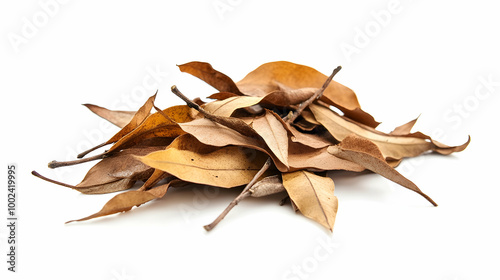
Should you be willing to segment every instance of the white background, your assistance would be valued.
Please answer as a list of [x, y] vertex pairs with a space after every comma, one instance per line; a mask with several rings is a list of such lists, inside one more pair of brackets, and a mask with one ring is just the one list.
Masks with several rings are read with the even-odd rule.
[[[500, 96], [499, 13], [494, 1], [350, 1], [254, 1], [235, 0], [175, 1], [80, 1], [56, 2], [42, 1], [1, 1], [0, 14], [1, 167], [13, 162], [18, 164], [18, 273], [6, 272], [7, 228], [0, 225], [1, 279], [8, 279], [202, 279], [434, 279], [438, 280], [500, 279], [500, 252], [498, 160], [498, 108]], [[422, 114], [415, 129], [433, 135], [447, 144], [462, 144], [471, 134], [472, 142], [464, 152], [450, 156], [427, 155], [406, 161], [398, 170], [412, 180], [440, 205], [435, 209], [417, 195], [371, 173], [358, 177], [348, 173], [332, 174], [340, 204], [333, 234], [286, 207], [277, 206], [280, 196], [258, 199], [248, 199], [236, 207], [214, 231], [207, 233], [201, 227], [216, 217], [236, 194], [237, 190], [221, 191], [214, 197], [204, 189], [169, 191], [165, 198], [125, 213], [88, 222], [65, 225], [65, 221], [86, 216], [99, 210], [114, 194], [89, 196], [42, 181], [29, 174], [33, 170], [71, 184], [78, 183], [92, 164], [72, 167], [60, 171], [47, 169], [46, 163], [55, 159], [64, 160], [93, 144], [101, 143], [117, 131], [79, 104], [91, 103], [115, 109], [135, 110], [158, 88], [157, 106], [164, 107], [182, 103], [168, 91], [174, 83], [191, 98], [212, 94], [216, 91], [190, 75], [179, 73], [175, 65], [195, 60], [206, 61], [236, 81], [261, 64], [269, 61], [286, 60], [311, 66], [326, 74], [339, 64], [344, 67], [335, 79], [355, 90], [364, 109], [383, 122], [380, 128], [387, 131]], [[1, 195], [0, 216], [6, 217], [6, 190]], [[146, 90], [143, 85], [144, 78], [151, 82]], [[488, 89], [481, 80], [492, 80]]]

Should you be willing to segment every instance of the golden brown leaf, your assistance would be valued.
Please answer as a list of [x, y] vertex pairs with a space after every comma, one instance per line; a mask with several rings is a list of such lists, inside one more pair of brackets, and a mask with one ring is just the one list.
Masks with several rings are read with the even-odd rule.
[[435, 151], [442, 154], [446, 154], [461, 151], [468, 145], [470, 139], [465, 144], [455, 147], [447, 146], [431, 139], [427, 136], [421, 133], [416, 133], [404, 135], [396, 135], [386, 134], [360, 125], [340, 116], [336, 113], [325, 107], [311, 103], [309, 107], [318, 121], [339, 141], [341, 141], [351, 134], [355, 134], [359, 136], [367, 139], [375, 143], [381, 151], [385, 158], [396, 159], [401, 159], [405, 157], [413, 157], [421, 154], [427, 151]]
[[96, 213], [81, 219], [68, 221], [67, 223], [78, 221], [83, 221], [95, 218], [118, 213], [127, 211], [131, 210], [134, 206], [138, 206], [154, 199], [160, 198], [164, 196], [170, 185], [177, 181], [171, 181], [171, 182], [156, 187], [147, 191], [130, 191], [118, 194], [106, 203], [100, 211]]
[[292, 201], [294, 202], [303, 215], [316, 221], [331, 231], [332, 231], [335, 220], [338, 207], [338, 203], [337, 198], [334, 194], [334, 184], [331, 178], [327, 177], [322, 177], [306, 171], [297, 171], [295, 172], [282, 174], [283, 184]]
[[231, 78], [220, 72], [214, 69], [209, 63], [195, 61], [184, 64], [178, 66], [180, 71], [188, 73], [204, 81], [213, 87], [222, 92], [229, 92], [241, 95], [241, 94], [238, 88]]
[[[146, 156], [138, 158], [144, 163], [149, 166], [162, 170], [171, 174], [182, 180], [190, 182], [228, 188], [247, 184], [259, 170], [266, 160], [267, 156], [260, 152], [242, 147], [230, 146], [219, 148], [217, 150], [206, 153], [190, 150], [181, 150], [172, 145], [163, 150], [151, 153]], [[175, 142], [180, 141], [177, 138]], [[200, 146], [204, 144], [199, 143]]]
[[388, 164], [386, 162], [382, 153], [376, 144], [369, 140], [352, 134], [348, 136], [338, 145], [329, 147], [327, 151], [334, 155], [356, 163], [378, 174], [379, 174], [392, 181], [419, 194], [425, 198], [435, 206], [438, 206], [432, 199], [425, 194], [412, 182], [406, 178]]
[[96, 105], [90, 104], [82, 104], [94, 113], [104, 119], [112, 123], [120, 128], [122, 128], [126, 126], [132, 119], [136, 113], [136, 111], [124, 111], [110, 110]]

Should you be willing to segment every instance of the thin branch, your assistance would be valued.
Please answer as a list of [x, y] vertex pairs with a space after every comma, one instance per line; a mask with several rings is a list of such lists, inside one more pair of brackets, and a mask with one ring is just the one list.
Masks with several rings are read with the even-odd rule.
[[39, 178], [48, 182], [52, 183], [66, 187], [73, 189], [75, 188], [75, 186], [63, 183], [46, 177], [42, 175], [35, 171], [32, 171], [31, 174]]
[[81, 153], [77, 155], [77, 158], [82, 158], [89, 153], [95, 150], [105, 146], [109, 144], [110, 143], [104, 142], [100, 144]]
[[332, 80], [335, 75], [341, 70], [341, 66], [339, 66], [334, 69], [332, 73], [327, 79], [321, 88], [316, 91], [309, 99], [301, 103], [300, 105], [294, 113], [290, 117], [288, 116], [284, 118], [284, 121], [290, 124], [291, 123], [301, 114], [303, 110], [313, 102], [321, 97], [323, 93], [326, 89]]
[[225, 218], [225, 217], [230, 211], [235, 206], [242, 200], [247, 197], [251, 195], [250, 189], [271, 165], [272, 161], [271, 162], [271, 158], [268, 158], [261, 169], [257, 172], [253, 178], [246, 186], [243, 190], [226, 208], [212, 223], [204, 226], [205, 230], [209, 231], [213, 229], [220, 221]]
[[86, 158], [78, 159], [78, 160], [59, 162], [54, 160], [54, 161], [49, 162], [48, 167], [52, 169], [60, 167], [69, 166], [78, 164], [88, 162], [95, 160], [102, 159], [108, 156], [106, 153], [106, 152], [101, 154]]

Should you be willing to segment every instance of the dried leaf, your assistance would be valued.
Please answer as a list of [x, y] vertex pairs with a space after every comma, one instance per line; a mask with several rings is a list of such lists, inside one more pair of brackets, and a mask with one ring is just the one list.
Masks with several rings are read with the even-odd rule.
[[178, 123], [191, 121], [190, 110], [189, 106], [182, 105], [180, 106], [174, 106], [163, 110], [163, 113], [157, 112], [146, 118], [139, 126], [129, 133], [118, 140], [108, 151], [109, 153], [135, 145], [145, 140], [158, 137], [167, 138], [174, 138], [184, 133], [182, 129], [179, 127]]
[[261, 197], [270, 195], [278, 193], [285, 191], [280, 175], [273, 175], [264, 178], [259, 181], [252, 186], [249, 190], [251, 196], [254, 197]]
[[[207, 119], [200, 119], [187, 123], [179, 124], [183, 130], [196, 138], [197, 140], [206, 145], [221, 147], [232, 145], [254, 149], [266, 153], [271, 156], [277, 168], [281, 171], [287, 171], [288, 167], [277, 158], [270, 150], [262, 138], [255, 132], [254, 136], [252, 137], [244, 135], [232, 129]], [[250, 119], [240, 120], [247, 126], [246, 122], [252, 123], [254, 119]]]
[[74, 189], [86, 194], [98, 194], [114, 192], [124, 190], [132, 187], [137, 180], [147, 179], [153, 171], [153, 169], [136, 159], [135, 156], [139, 156], [146, 155], [150, 153], [165, 148], [163, 147], [139, 147], [127, 149], [102, 160], [92, 167], [87, 173], [82, 182], [74, 186]]
[[295, 172], [282, 174], [283, 184], [291, 199], [296, 205], [303, 215], [316, 221], [325, 227], [332, 231], [335, 220], [338, 207], [338, 203], [337, 198], [334, 194], [334, 184], [331, 178], [327, 177], [322, 177], [306, 171], [297, 171]]
[[235, 146], [222, 147], [212, 152], [206, 153], [201, 153], [190, 150], [180, 150], [174, 147], [170, 146], [164, 150], [155, 152], [139, 158], [142, 162], [149, 166], [162, 170], [171, 174], [182, 180], [190, 182], [228, 188], [247, 184], [259, 170], [268, 157], [257, 151]]
[[130, 191], [118, 194], [106, 203], [100, 211], [96, 213], [81, 219], [68, 221], [67, 223], [78, 221], [83, 221], [95, 218], [118, 213], [127, 211], [131, 210], [134, 206], [138, 206], [145, 203], [155, 199], [163, 197], [170, 186], [175, 180], [166, 184], [158, 186], [154, 188], [147, 191]]
[[356, 163], [376, 173], [381, 175], [390, 180], [419, 194], [425, 198], [435, 206], [438, 206], [432, 199], [425, 194], [412, 182], [406, 178], [388, 164], [386, 162], [382, 153], [376, 144], [369, 140], [352, 134], [348, 136], [338, 145], [329, 147], [328, 150], [332, 154], [342, 158]]
[[303, 170], [325, 171], [328, 170], [342, 170], [359, 172], [364, 170], [365, 168], [355, 163], [338, 157], [331, 154], [327, 151], [327, 147], [319, 149], [312, 148], [299, 143], [290, 142], [289, 145], [289, 159], [290, 171]]
[[[280, 90], [279, 86], [285, 86], [292, 89], [313, 88], [320, 88], [327, 78], [327, 76], [310, 67], [285, 61], [277, 61], [263, 64], [248, 74], [240, 81], [236, 83], [241, 92], [251, 96], [264, 96], [275, 90]], [[350, 89], [333, 80], [324, 92], [321, 100], [325, 100], [348, 109], [352, 110], [360, 107], [355, 93]]]
[[215, 115], [226, 117], [230, 117], [231, 115], [236, 109], [248, 107], [258, 103], [263, 99], [260, 97], [238, 96], [234, 96], [236, 97], [232, 97], [219, 101], [215, 101], [205, 104], [204, 109], [208, 112]]
[[313, 104], [309, 106], [315, 117], [338, 141], [342, 141], [351, 134], [355, 134], [359, 136], [367, 139], [375, 143], [381, 151], [385, 158], [396, 159], [400, 159], [406, 157], [413, 157], [421, 154], [427, 151], [435, 151], [444, 154], [461, 151], [467, 146], [470, 140], [461, 146], [453, 147], [447, 146], [431, 139], [427, 136], [420, 133], [416, 133], [405, 135], [395, 135], [387, 134], [367, 128], [340, 116], [329, 109], [319, 105]]
[[125, 127], [132, 119], [136, 113], [136, 111], [124, 111], [110, 110], [96, 105], [90, 104], [82, 104], [97, 115], [117, 126], [121, 128]]
[[288, 133], [286, 129], [285, 130], [285, 125], [282, 119], [274, 113], [266, 109], [264, 116], [256, 118], [253, 122], [252, 126], [257, 132], [264, 140], [272, 153], [288, 168]]
[[229, 92], [237, 94], [242, 95], [239, 90], [235, 83], [229, 77], [222, 73], [212, 68], [212, 66], [208, 63], [195, 61], [180, 65], [178, 65], [180, 71], [188, 73], [204, 81], [213, 87], [222, 92]]

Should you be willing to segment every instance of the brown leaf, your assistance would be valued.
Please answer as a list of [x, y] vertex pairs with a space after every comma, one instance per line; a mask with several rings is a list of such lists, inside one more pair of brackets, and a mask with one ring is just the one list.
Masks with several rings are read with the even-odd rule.
[[[188, 123], [179, 124], [183, 130], [196, 138], [197, 140], [206, 145], [221, 147], [232, 145], [254, 149], [266, 153], [271, 156], [277, 168], [281, 171], [287, 171], [288, 167], [277, 158], [270, 150], [262, 138], [255, 132], [253, 137], [244, 135], [232, 129], [207, 119], [199, 119]], [[251, 122], [248, 118], [244, 120], [238, 119], [246, 125], [246, 121], [249, 121], [249, 123], [253, 122], [253, 118], [251, 118]]]
[[359, 136], [367, 139], [375, 143], [381, 151], [385, 158], [396, 159], [401, 159], [405, 157], [413, 157], [421, 154], [427, 151], [434, 151], [443, 154], [448, 154], [454, 152], [462, 151], [468, 144], [471, 139], [461, 146], [453, 147], [447, 146], [431, 139], [431, 138], [421, 133], [416, 133], [404, 135], [396, 135], [386, 134], [360, 125], [340, 116], [329, 109], [312, 103], [309, 107], [318, 121], [339, 141], [341, 141], [351, 134], [355, 134]]
[[356, 163], [378, 174], [379, 174], [392, 181], [419, 194], [425, 198], [435, 206], [438, 206], [432, 199], [425, 194], [412, 182], [406, 178], [388, 164], [386, 162], [382, 153], [376, 144], [369, 140], [352, 134], [348, 136], [338, 145], [329, 147], [328, 150], [332, 154], [342, 158]]
[[117, 133], [106, 142], [106, 144], [110, 144], [115, 142], [119, 140], [124, 136], [139, 126], [150, 114], [150, 112], [153, 106], [155, 98], [156, 98], [156, 92], [155, 95], [151, 96], [145, 103], [135, 114], [128, 124], [126, 125]]
[[365, 168], [355, 163], [338, 157], [327, 152], [327, 147], [319, 149], [312, 148], [299, 143], [289, 142], [289, 159], [290, 171], [302, 170], [305, 169], [317, 171], [336, 170], [342, 170], [359, 172], [364, 170]]
[[143, 180], [148, 178], [154, 170], [136, 159], [135, 156], [140, 156], [145, 155], [157, 150], [164, 149], [164, 147], [139, 147], [124, 150], [109, 157], [104, 158], [90, 169], [87, 173], [82, 182], [72, 188], [86, 194], [98, 194], [114, 192], [124, 190], [132, 187], [137, 180]]
[[185, 105], [180, 105], [167, 108], [168, 109], [163, 110], [163, 114], [159, 112], [153, 114], [146, 118], [139, 126], [129, 133], [121, 138], [109, 149], [107, 153], [111, 153], [137, 144], [147, 139], [160, 137], [165, 138], [174, 138], [184, 133], [183, 130], [179, 127], [178, 123], [187, 122], [192, 120], [189, 107]]
[[273, 112], [266, 110], [265, 114], [261, 117], [256, 118], [251, 125], [264, 140], [272, 153], [288, 168], [288, 133], [284, 126], [286, 126], [282, 119]]
[[130, 191], [118, 194], [106, 203], [100, 211], [96, 213], [81, 219], [68, 221], [67, 223], [78, 221], [83, 221], [95, 218], [113, 214], [127, 211], [131, 210], [134, 206], [138, 206], [154, 199], [160, 198], [164, 196], [170, 185], [177, 181], [171, 181], [171, 182], [156, 187], [147, 191]]
[[132, 119], [136, 113], [136, 111], [124, 111], [110, 110], [96, 105], [90, 104], [82, 104], [97, 115], [108, 121], [121, 128], [125, 127]]
[[[190, 182], [228, 188], [247, 184], [259, 170], [268, 157], [264, 154], [254, 150], [233, 146], [223, 147], [207, 153], [200, 153], [196, 151], [188, 150], [181, 150], [171, 145], [164, 150], [151, 153], [146, 156], [138, 157], [141, 161], [149, 166], [162, 170], [171, 174], [182, 180]], [[198, 142], [198, 145], [204, 145]], [[177, 138], [175, 142], [180, 140]]]
[[[292, 89], [311, 88], [320, 88], [328, 77], [316, 70], [310, 67], [285, 61], [277, 61], [263, 64], [248, 74], [240, 81], [236, 83], [241, 92], [251, 96], [264, 96], [275, 90], [280, 90], [279, 85], [282, 85]], [[350, 89], [333, 80], [323, 94], [322, 99], [348, 109], [352, 110], [360, 107], [355, 93]]]
[[178, 66], [180, 71], [188, 73], [204, 81], [213, 87], [222, 92], [229, 92], [234, 93], [238, 95], [242, 95], [239, 90], [235, 83], [229, 77], [222, 73], [212, 68], [212, 66], [208, 63], [195, 61], [184, 64]]
[[334, 184], [331, 178], [327, 177], [322, 177], [306, 171], [297, 171], [295, 172], [282, 174], [283, 184], [291, 199], [296, 205], [303, 215], [316, 221], [325, 227], [332, 231], [335, 220], [338, 207], [338, 203], [337, 198], [334, 194]]

